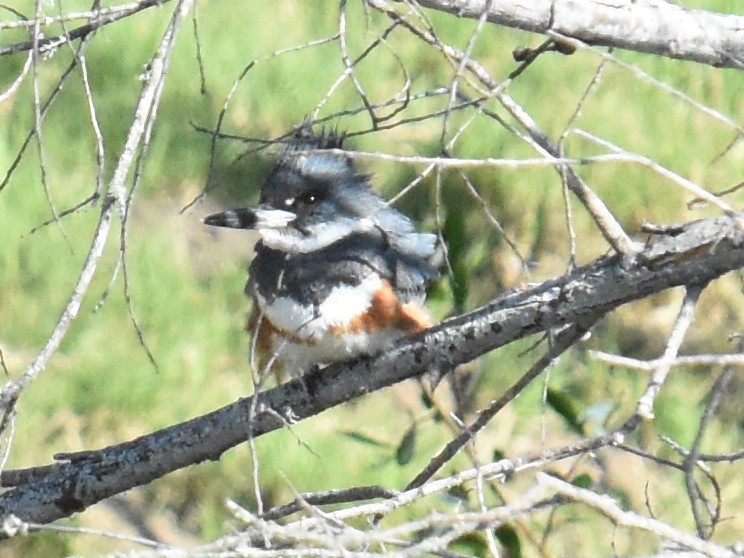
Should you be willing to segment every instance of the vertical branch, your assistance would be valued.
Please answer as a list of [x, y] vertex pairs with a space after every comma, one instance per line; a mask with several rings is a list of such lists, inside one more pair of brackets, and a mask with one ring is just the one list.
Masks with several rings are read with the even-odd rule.
[[174, 14], [157, 51], [149, 66], [149, 72], [145, 82], [136, 108], [132, 125], [102, 205], [98, 223], [94, 232], [90, 247], [78, 279], [71, 295], [62, 313], [44, 346], [30, 365], [17, 381], [8, 381], [0, 392], [0, 408], [5, 413], [10, 412], [21, 392], [41, 373], [65, 336], [72, 322], [76, 317], [89, 286], [96, 272], [110, 230], [113, 210], [117, 204], [121, 207], [125, 202], [126, 192], [125, 182], [146, 128], [148, 119], [154, 118], [159, 98], [157, 94], [162, 86], [161, 82], [165, 75], [175, 36], [192, 4], [193, 0], [181, 0], [176, 7]]
[[705, 286], [695, 286], [687, 288], [685, 296], [663, 355], [659, 360], [647, 386], [646, 390], [638, 402], [635, 415], [636, 420], [653, 418], [653, 406], [660, 390], [665, 381], [682, 343], [694, 317], [694, 311], [699, 297]]
[[709, 394], [708, 401], [703, 415], [699, 423], [697, 432], [692, 445], [684, 460], [683, 466], [685, 474], [685, 482], [698, 535], [701, 539], [709, 539], [719, 518], [715, 517], [706, 533], [706, 530], [699, 504], [701, 499], [694, 477], [694, 471], [698, 467], [701, 447], [704, 434], [708, 425], [719, 405], [723, 394], [734, 372], [734, 368], [727, 365], [717, 379]]

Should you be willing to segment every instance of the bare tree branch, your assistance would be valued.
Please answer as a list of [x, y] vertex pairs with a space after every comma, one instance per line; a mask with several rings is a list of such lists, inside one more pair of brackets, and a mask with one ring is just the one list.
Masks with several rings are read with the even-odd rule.
[[[114, 9], [90, 12], [84, 15], [91, 18], [89, 22], [73, 29], [61, 35], [52, 37], [37, 37], [37, 40], [29, 40], [5, 46], [0, 46], [0, 56], [8, 55], [32, 50], [36, 47], [40, 53], [45, 54], [52, 52], [59, 47], [72, 41], [86, 37], [98, 29], [151, 7], [161, 5], [171, 0], [140, 0], [139, 2]], [[60, 21], [58, 18], [36, 18], [30, 21], [37, 26], [41, 26]], [[83, 15], [76, 15], [78, 19]]]
[[[99, 200], [98, 221], [81, 246], [85, 262], [71, 271], [60, 317], [28, 356], [25, 371], [0, 388], [0, 538], [44, 530], [112, 537], [151, 547], [142, 556], [194, 555], [249, 556], [462, 556], [463, 538], [482, 546], [477, 555], [513, 553], [497, 530], [504, 528], [546, 558], [563, 536], [562, 514], [604, 516], [623, 531], [655, 533], [661, 548], [628, 551], [634, 554], [733, 556], [741, 554], [742, 543], [726, 547], [741, 532], [730, 510], [740, 506], [728, 473], [744, 459], [730, 425], [727, 405], [739, 379], [733, 368], [744, 365], [744, 353], [718, 354], [703, 345], [696, 356], [679, 356], [709, 326], [692, 315], [715, 314], [729, 280], [707, 289], [708, 282], [744, 266], [744, 215], [729, 183], [737, 182], [733, 148], [744, 130], [730, 112], [730, 71], [710, 96], [678, 82], [675, 74], [642, 71], [621, 49], [742, 69], [744, 17], [685, 9], [672, 0], [368, 0], [336, 3], [337, 17], [287, 43], [248, 39], [271, 53], [226, 57], [212, 33], [224, 34], [224, 12], [193, 15], [195, 58], [185, 76], [203, 94], [197, 119], [209, 119], [212, 93], [224, 97], [215, 126], [197, 128], [211, 138], [206, 186], [187, 208], [223, 182], [223, 157], [237, 165], [252, 153], [284, 141], [289, 115], [252, 117], [248, 132], [263, 139], [238, 137], [253, 95], [263, 90], [264, 61], [285, 70], [278, 58], [335, 53], [335, 65], [301, 102], [316, 126], [350, 126], [348, 137], [395, 129], [404, 140], [409, 132], [439, 143], [438, 147], [368, 147], [343, 154], [364, 161], [409, 165], [415, 175], [390, 203], [417, 188], [434, 207], [421, 208], [445, 246], [454, 312], [531, 276], [534, 265], [557, 278], [499, 295], [487, 304], [386, 348], [386, 353], [330, 366], [267, 391], [255, 384], [254, 395], [200, 417], [103, 449], [56, 453], [51, 464], [4, 472], [13, 445], [24, 451], [29, 440], [15, 402], [29, 382], [53, 392], [52, 374], [35, 381], [60, 347], [99, 273], [106, 242], [120, 215], [119, 257], [100, 307], [121, 270], [133, 328], [150, 354], [131, 306], [131, 286], [140, 280], [138, 233], [139, 216], [131, 211], [176, 188], [138, 189], [163, 87], [175, 34], [195, 1], [180, 0], [164, 7], [173, 15], [155, 56], [132, 49], [148, 65], [127, 106], [137, 106], [120, 153], [106, 153], [119, 137], [108, 133], [111, 106], [96, 79], [109, 73], [98, 69], [99, 29], [144, 10], [151, 19], [168, 0], [131, 0], [103, 9], [93, 0], [88, 11], [50, 15], [38, 0], [29, 15], [4, 5], [15, 20], [0, 24], [16, 36], [0, 45], [0, 55], [24, 51], [0, 98], [21, 123], [26, 92], [33, 86], [34, 123], [9, 151], [18, 153], [0, 187], [36, 164], [54, 217], [34, 230]], [[413, 455], [417, 436], [416, 467], [400, 486], [374, 471], [364, 486], [294, 489], [296, 478], [284, 477], [293, 494], [266, 491], [271, 474], [255, 438], [285, 428], [328, 469], [345, 466], [313, 452], [314, 438], [303, 438], [291, 425], [352, 399], [408, 379], [446, 371], [528, 335], [536, 350], [509, 388], [485, 362], [459, 369], [430, 401], [404, 400], [412, 422], [397, 446], [383, 442], [384, 461], [403, 470], [410, 458], [398, 459], [400, 447]], [[227, 501], [235, 531], [205, 546], [176, 550], [182, 542], [149, 528], [155, 512], [150, 506], [123, 520], [137, 528], [140, 538], [53, 522], [189, 465], [222, 458], [223, 453], [248, 440], [254, 489], [245, 491], [247, 506]], [[627, 374], [622, 389], [591, 405], [573, 398], [578, 380], [543, 373], [609, 313], [630, 301], [641, 312], [663, 310], [662, 324], [674, 317], [653, 295], [678, 285], [686, 291], [674, 325], [666, 329], [663, 357], [645, 361], [591, 351], [588, 357], [644, 372]], [[593, 119], [598, 101], [626, 77], [691, 113], [694, 133], [712, 124], [719, 127], [691, 167], [633, 136], [616, 135]], [[62, 86], [79, 71], [87, 105], [73, 104], [81, 120], [88, 113], [98, 174], [83, 202], [58, 186], [54, 127]], [[702, 415], [689, 435], [665, 430], [669, 402], [686, 379], [669, 371], [677, 365], [729, 366], [700, 404]], [[545, 380], [540, 423], [519, 419], [517, 429], [543, 430], [525, 446], [502, 441], [501, 420], [522, 409], [513, 400], [541, 375]], [[541, 76], [552, 50], [567, 55], [580, 48], [583, 57], [551, 57], [580, 80], [534, 112], [522, 86]], [[650, 239], [645, 244], [625, 230], [642, 217], [668, 222], [690, 194], [688, 209], [706, 205], [722, 217], [668, 226], [641, 226]], [[513, 169], [545, 174], [546, 165], [560, 175], [568, 237], [556, 236], [557, 191], [508, 178]], [[543, 38], [509, 33], [517, 69], [499, 51], [487, 22], [542, 34]], [[617, 352], [657, 353], [644, 328], [640, 343], [619, 331]], [[638, 491], [642, 478], [614, 471], [628, 462], [653, 469], [645, 491]], [[646, 178], [602, 180], [606, 167], [620, 164]], [[623, 313], [592, 332], [601, 346], [630, 313]], [[614, 185], [646, 196], [632, 217]], [[678, 510], [656, 500], [676, 480]], [[57, 54], [59, 45], [71, 49], [72, 62], [56, 59], [41, 70], [38, 63]], [[672, 184], [675, 204], [660, 205], [656, 190]], [[603, 529], [594, 536], [619, 554], [614, 535]], [[220, 70], [207, 96], [204, 75], [213, 65]], [[426, 435], [445, 436], [439, 449], [416, 433], [426, 428]], [[725, 329], [740, 328], [740, 318], [721, 313]], [[12, 212], [21, 196], [17, 189], [3, 197]], [[193, 181], [183, 172], [182, 192], [192, 197]], [[422, 7], [477, 21], [436, 17]], [[577, 269], [576, 258], [584, 262], [611, 247], [613, 251]], [[666, 139], [666, 125], [642, 139]], [[438, 314], [449, 300], [441, 292], [434, 299]], [[604, 376], [600, 380], [615, 389], [623, 378]], [[698, 67], [702, 74], [723, 79], [721, 71]], [[598, 60], [593, 76], [587, 74], [586, 58]], [[151, 317], [138, 307], [149, 338]], [[647, 445], [649, 431], [659, 433], [660, 443]], [[474, 210], [456, 198], [462, 187]], [[534, 478], [538, 469], [563, 480]], [[86, 59], [86, 48], [96, 42], [96, 57]], [[100, 523], [94, 511], [78, 521]], [[180, 63], [168, 80], [184, 78]], [[481, 213], [466, 224], [452, 218]], [[114, 161], [107, 184], [104, 161]], [[409, 398], [414, 390], [400, 389], [394, 395]], [[118, 441], [109, 431], [100, 446]], [[225, 70], [237, 77], [220, 85]], [[617, 490], [618, 503], [601, 494]], [[417, 517], [400, 519], [406, 506]], [[659, 110], [655, 100], [638, 108]], [[496, 385], [501, 394], [479, 389]], [[552, 442], [556, 425], [563, 438]], [[37, 140], [37, 154], [26, 149]]]
[[[504, 90], [504, 85], [495, 81], [483, 65], [467, 57], [463, 52], [449, 44], [444, 44], [435, 36], [430, 28], [424, 29], [417, 27], [389, 6], [385, 0], [367, 0], [370, 5], [404, 26], [421, 40], [438, 49], [447, 57], [464, 62], [464, 67], [473, 74], [476, 80], [488, 89], [489, 95], [497, 99], [511, 116], [515, 118], [526, 132], [526, 136], [519, 136], [532, 146], [539, 154], [551, 159], [562, 159], [560, 146], [554, 141], [540, 128], [535, 120], [510, 96]], [[613, 248], [627, 258], [632, 259], [638, 249], [600, 197], [581, 179], [571, 166], [565, 164], [555, 166], [564, 179], [565, 186], [573, 192], [592, 217], [604, 237]]]
[[508, 294], [472, 312], [451, 319], [422, 333], [405, 339], [381, 355], [329, 366], [312, 374], [251, 397], [182, 424], [176, 425], [118, 446], [63, 456], [71, 462], [51, 466], [23, 481], [16, 476], [13, 489], [0, 496], [2, 518], [14, 517], [41, 524], [76, 513], [103, 499], [151, 481], [177, 469], [209, 459], [218, 460], [224, 451], [246, 440], [280, 428], [286, 423], [310, 417], [348, 400], [436, 369], [444, 371], [517, 339], [592, 319], [624, 304], [677, 285], [698, 286], [744, 265], [744, 235], [735, 218], [726, 216], [690, 223], [645, 248], [631, 266], [619, 256], [607, 257], [528, 290]]
[[720, 558], [735, 558], [741, 555], [733, 550], [712, 543], [674, 528], [658, 520], [641, 516], [635, 513], [624, 510], [611, 498], [591, 491], [574, 486], [566, 482], [542, 473], [538, 473], [538, 483], [564, 496], [593, 508], [605, 515], [618, 525], [626, 526], [653, 533], [660, 537], [701, 553], [705, 556]]
[[573, 324], [569, 327], [564, 329], [551, 340], [549, 350], [513, 385], [486, 409], [479, 413], [477, 418], [470, 424], [457, 436], [448, 443], [443, 449], [405, 488], [409, 490], [420, 487], [427, 481], [442, 467], [469, 441], [502, 409], [520, 393], [533, 379], [546, 370], [555, 359], [580, 339], [593, 324], [594, 320], [590, 320], [585, 324], [579, 325]]
[[117, 206], [122, 212], [126, 202], [126, 180], [137, 151], [141, 146], [144, 135], [154, 120], [173, 42], [181, 20], [190, 8], [191, 0], [181, 0], [172, 20], [150, 65], [150, 72], [141, 93], [130, 130], [101, 208], [99, 220], [92, 239], [90, 248], [76, 285], [63, 311], [45, 345], [31, 364], [18, 380], [8, 381], [0, 391], [0, 411], [4, 414], [11, 412], [20, 393], [40, 374], [68, 331], [79, 310], [86, 292], [94, 276], [112, 225], [113, 211]]
[[740, 69], [744, 68], [744, 38], [740, 30], [744, 27], [744, 17], [690, 9], [662, 0], [536, 0], [518, 3], [508, 0], [494, 0], [490, 3], [485, 0], [419, 0], [422, 6], [477, 20], [487, 9], [489, 22], [555, 37], [571, 37], [590, 45], [607, 46], [702, 63], [714, 66]]

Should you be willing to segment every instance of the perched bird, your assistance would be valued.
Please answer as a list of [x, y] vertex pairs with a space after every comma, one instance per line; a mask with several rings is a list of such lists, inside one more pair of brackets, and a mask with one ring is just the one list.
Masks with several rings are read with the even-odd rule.
[[254, 300], [249, 325], [255, 349], [257, 372], [275, 371], [279, 374], [303, 375], [315, 366], [380, 352], [398, 338], [428, 328], [430, 320], [423, 306], [428, 283], [438, 276], [440, 253], [435, 235], [417, 232], [411, 221], [371, 190], [368, 176], [358, 173], [349, 157], [329, 150], [341, 148], [343, 137], [335, 133], [314, 133], [304, 124], [284, 149], [263, 183], [258, 206], [230, 210], [207, 216], [203, 223], [214, 226], [256, 230], [260, 234], [244, 292]]

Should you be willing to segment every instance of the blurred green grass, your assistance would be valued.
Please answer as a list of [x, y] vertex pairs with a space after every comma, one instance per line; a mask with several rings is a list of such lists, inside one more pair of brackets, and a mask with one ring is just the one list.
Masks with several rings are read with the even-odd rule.
[[[284, 48], [334, 34], [337, 27], [337, 10], [288, 0], [234, 9], [198, 4], [198, 20], [207, 91], [201, 95], [193, 34], [187, 25], [179, 36], [141, 185], [133, 209], [127, 255], [133, 308], [159, 369], [150, 364], [130, 320], [120, 272], [113, 284], [119, 239], [113, 234], [79, 315], [49, 366], [22, 396], [9, 467], [47, 464], [54, 452], [88, 449], [122, 441], [210, 410], [251, 391], [243, 324], [249, 305], [242, 292], [251, 244], [246, 234], [205, 230], [198, 218], [222, 203], [253, 201], [268, 159], [259, 155], [233, 165], [242, 145], [221, 144], [214, 178], [219, 186], [205, 204], [180, 212], [206, 185], [210, 136], [196, 132], [191, 123], [212, 127], [233, 82], [248, 62]], [[401, 488], [451, 435], [422, 404], [414, 385], [405, 385], [378, 393], [257, 441], [261, 486], [267, 505], [284, 502], [296, 491], [314, 491], [368, 483]], [[438, 318], [476, 305], [507, 289], [564, 272], [569, 248], [559, 183], [553, 170], [539, 168], [477, 169], [467, 173], [510, 237], [535, 264], [529, 279], [455, 173], [444, 173], [441, 216], [462, 239], [456, 251], [459, 290], [445, 280], [435, 288], [430, 306]], [[0, 344], [12, 376], [20, 374], [48, 337], [75, 284], [97, 219], [98, 207], [90, 207], [31, 234], [30, 230], [53, 216], [41, 184], [37, 148], [32, 144], [0, 196]], [[739, 146], [716, 159], [733, 137], [732, 131], [657, 88], [634, 79], [628, 71], [610, 65], [574, 125], [647, 156], [715, 190], [738, 182], [744, 154]], [[266, 139], [285, 133], [314, 108], [343, 69], [336, 42], [263, 60], [247, 73], [226, 114], [225, 131]], [[85, 54], [106, 149], [109, 176], [125, 138], [146, 65], [168, 20], [169, 4], [100, 30]], [[209, 538], [225, 533], [225, 497], [255, 508], [250, 452], [243, 446], [219, 461], [180, 472], [139, 491], [149, 515], [165, 514], [182, 532]], [[44, 122], [44, 152], [50, 196], [59, 211], [91, 195], [96, 179], [95, 146], [79, 73], [75, 73]], [[640, 166], [609, 164], [578, 169], [631, 232], [645, 219], [657, 222], [681, 221], [712, 214], [685, 208], [690, 196]], [[600, 60], [592, 53], [579, 52], [572, 56], [546, 55], [511, 85], [509, 91], [553, 138], [563, 130]], [[571, 439], [570, 429], [542, 403], [543, 384], [537, 381], [479, 437], [479, 453], [487, 460], [497, 451], [511, 456], [538, 447], [544, 431], [550, 447]], [[402, 59], [418, 91], [447, 84], [453, 73], [430, 48], [396, 30], [391, 45], [359, 66], [358, 76], [374, 102], [386, 99], [403, 83]], [[550, 385], [571, 395], [579, 412], [602, 401], [614, 404], [613, 418], [625, 417], [646, 383], [640, 374], [610, 369], [575, 353], [550, 372]], [[661, 352], [679, 301], [678, 293], [666, 293], [617, 312], [598, 327], [593, 344], [631, 356], [656, 356]], [[617, 56], [739, 121], [743, 112], [741, 73], [619, 52]], [[640, 435], [653, 448], [659, 432], [689, 444], [710, 378], [699, 371], [679, 371], [664, 389], [657, 408], [658, 420]], [[691, 347], [725, 351], [725, 333], [742, 329], [739, 283], [727, 278], [715, 285], [705, 302], [708, 320], [699, 320], [689, 342]], [[415, 155], [437, 155], [442, 121], [427, 121], [353, 140], [360, 149]], [[484, 357], [474, 403], [484, 406], [528, 367], [536, 352], [523, 354], [534, 338]], [[465, 131], [454, 152], [461, 156], [534, 157], [531, 149], [483, 116]], [[540, 37], [487, 26], [472, 54], [500, 80], [515, 68], [509, 54], [515, 46], [537, 46]], [[6, 123], [0, 141], [0, 166], [6, 170], [33, 124], [30, 79], [0, 109]], [[10, 543], [17, 555], [58, 555], [116, 548], [115, 543], [45, 533]], [[426, 228], [434, 230], [435, 180], [429, 179], [399, 204]], [[379, 191], [391, 196], [413, 179], [413, 167], [363, 162]], [[573, 202], [581, 263], [608, 250], [580, 207]], [[350, 14], [350, 48], [357, 55], [379, 29], [380, 19], [352, 6]], [[464, 47], [476, 23], [430, 12], [432, 23], [445, 40]], [[62, 49], [39, 69], [44, 96], [71, 59], [70, 50]], [[345, 82], [320, 114], [361, 105], [352, 86]], [[398, 464], [394, 449], [414, 422], [419, 432], [411, 462]], [[657, 490], [659, 514], [671, 518], [681, 477]], [[584, 555], [610, 551], [605, 541], [574, 541], [564, 533], [559, 543]], [[707, 452], [732, 446], [739, 433], [721, 426]], [[15, 55], [0, 70], [0, 84], [7, 85], [19, 71], [24, 56]], [[596, 148], [571, 137], [568, 150], [575, 156], [597, 153]], [[96, 526], [103, 513], [99, 505], [71, 522]], [[386, 448], [350, 440], [343, 432], [357, 432], [386, 442]], [[341, 130], [367, 126], [364, 114], [339, 119]], [[648, 542], [627, 541], [627, 552], [643, 552]], [[412, 105], [406, 115], [424, 113], [434, 104]], [[731, 12], [732, 2], [720, 1], [705, 6]], [[83, 2], [65, 2], [65, 9], [86, 8]], [[579, 511], [565, 522], [586, 521]], [[628, 490], [622, 475], [614, 479], [622, 490]], [[518, 493], [519, 481], [505, 490]]]

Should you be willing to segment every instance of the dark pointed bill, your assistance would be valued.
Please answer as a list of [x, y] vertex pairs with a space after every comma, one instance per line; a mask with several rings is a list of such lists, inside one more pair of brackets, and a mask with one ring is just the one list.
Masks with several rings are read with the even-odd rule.
[[203, 222], [208, 225], [221, 227], [241, 229], [252, 229], [281, 228], [286, 226], [297, 217], [294, 213], [282, 210], [268, 208], [267, 207], [253, 207], [232, 209], [227, 211], [210, 215], [204, 218]]

